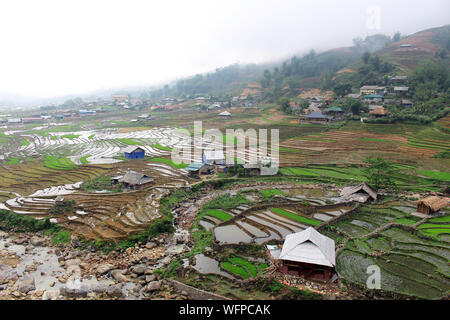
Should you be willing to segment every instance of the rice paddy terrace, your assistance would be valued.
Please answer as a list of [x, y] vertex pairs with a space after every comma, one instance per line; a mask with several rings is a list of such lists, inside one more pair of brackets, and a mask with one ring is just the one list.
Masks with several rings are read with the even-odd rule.
[[448, 214], [442, 217], [421, 219], [411, 215], [416, 208], [408, 202], [389, 201], [384, 203], [364, 206], [344, 219], [336, 223], [332, 223], [319, 231], [334, 239], [339, 246], [337, 257], [337, 269], [340, 276], [351, 283], [365, 287], [367, 278], [367, 266], [374, 265], [379, 266], [381, 273], [381, 290], [392, 293], [419, 298], [436, 299], [448, 296], [450, 285], [450, 270], [449, 266], [450, 252], [450, 227]]
[[[194, 231], [194, 238], [201, 242], [208, 238], [206, 234], [211, 234], [212, 241], [221, 248], [234, 248], [254, 244], [281, 243], [287, 234], [300, 231], [310, 226], [318, 228], [320, 232], [335, 240], [337, 251], [337, 269], [340, 279], [365, 290], [368, 276], [367, 266], [377, 265], [381, 271], [381, 290], [389, 294], [415, 298], [438, 299], [447, 297], [450, 292], [450, 224], [448, 208], [441, 217], [420, 218], [410, 214], [416, 211], [416, 206], [409, 201], [387, 200], [358, 207], [349, 204], [339, 203], [335, 189], [295, 187], [288, 188], [264, 186], [255, 186], [233, 196], [221, 205], [218, 201], [211, 201], [204, 204], [193, 228], [199, 228], [205, 231]], [[239, 279], [257, 276], [259, 263], [267, 267], [267, 261], [249, 252], [238, 255], [210, 257], [216, 269], [202, 272], [220, 275], [225, 272]]]
[[359, 164], [368, 156], [382, 154], [386, 159], [405, 164], [417, 164], [428, 159], [437, 153], [450, 151], [450, 142], [448, 131], [439, 127], [432, 127], [409, 125], [384, 125], [362, 124], [353, 122], [338, 130], [336, 129], [320, 133], [309, 134], [283, 141], [280, 145], [281, 160], [280, 164], [284, 167], [297, 166], [304, 166], [310, 164], [313, 158], [316, 164], [340, 163], [345, 164]]
[[[109, 193], [101, 190], [97, 193], [84, 193], [79, 190], [82, 180], [76, 183], [50, 187], [36, 191], [26, 197], [15, 193], [15, 198], [8, 199], [4, 204], [0, 204], [0, 208], [10, 210], [16, 213], [30, 216], [40, 219], [50, 217], [51, 221], [63, 226], [76, 234], [80, 234], [89, 239], [117, 239], [124, 238], [132, 234], [143, 230], [154, 220], [160, 217], [159, 208], [159, 202], [161, 198], [168, 194], [170, 188], [184, 186], [189, 182], [185, 172], [167, 165], [158, 163], [145, 163], [144, 170], [139, 163], [127, 168], [136, 169], [154, 178], [155, 182], [155, 187], [145, 190], [130, 192]], [[63, 196], [68, 200], [74, 200], [76, 204], [76, 211], [72, 214], [52, 214], [51, 209], [55, 203], [57, 196]], [[124, 173], [125, 169], [116, 168], [116, 173]]]

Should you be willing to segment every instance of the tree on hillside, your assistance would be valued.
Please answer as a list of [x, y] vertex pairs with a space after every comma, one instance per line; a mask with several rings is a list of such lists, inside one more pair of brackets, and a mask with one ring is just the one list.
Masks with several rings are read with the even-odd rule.
[[288, 113], [290, 112], [290, 102], [289, 98], [285, 97], [281, 97], [277, 102], [277, 103], [280, 107], [283, 112]]
[[369, 61], [371, 56], [370, 52], [367, 51], [362, 55], [362, 59], [365, 64], [368, 64]]
[[388, 161], [383, 158], [378, 156], [377, 158], [368, 158], [364, 161], [368, 166], [362, 170], [363, 174], [367, 179], [367, 181], [375, 190], [384, 189], [396, 189], [397, 187], [392, 177], [395, 172], [395, 168], [394, 164]]
[[400, 32], [396, 32], [393, 37], [392, 40], [393, 42], [397, 42], [401, 40], [401, 36]]
[[449, 69], [446, 65], [437, 63], [431, 60], [423, 60], [419, 65], [414, 71], [410, 78], [410, 82], [414, 92], [414, 99], [421, 101], [426, 101], [432, 97], [438, 92], [446, 92], [449, 88], [450, 80]]
[[348, 107], [347, 108], [355, 115], [359, 115], [362, 107], [362, 103], [360, 100], [351, 98], [347, 98], [347, 103], [346, 103]]
[[336, 85], [333, 89], [333, 91], [337, 96], [342, 97], [346, 95], [351, 92], [352, 87], [351, 84], [347, 83], [346, 84], [342, 84]]

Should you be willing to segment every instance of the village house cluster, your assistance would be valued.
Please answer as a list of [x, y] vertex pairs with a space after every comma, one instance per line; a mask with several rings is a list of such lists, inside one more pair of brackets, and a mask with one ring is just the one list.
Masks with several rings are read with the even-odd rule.
[[[348, 93], [346, 97], [362, 101], [362, 120], [369, 118], [388, 117], [390, 113], [386, 107], [388, 105], [394, 105], [401, 108], [409, 108], [414, 106], [408, 85], [408, 77], [401, 75], [392, 75], [386, 80], [387, 85], [377, 85], [365, 84], [359, 88], [359, 93]], [[292, 114], [297, 115], [299, 123], [314, 123], [325, 124], [334, 121], [341, 121], [347, 116], [351, 116], [351, 110], [344, 111], [341, 105], [346, 103], [345, 98], [334, 97], [331, 93], [324, 95], [309, 95], [302, 97], [303, 101], [302, 106], [297, 102], [291, 101], [289, 106]], [[307, 104], [306, 108], [304, 104]]]

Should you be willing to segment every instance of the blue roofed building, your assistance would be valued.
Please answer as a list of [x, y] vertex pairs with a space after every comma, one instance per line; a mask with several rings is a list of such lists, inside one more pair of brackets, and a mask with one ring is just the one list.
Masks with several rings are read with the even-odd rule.
[[123, 150], [124, 154], [125, 157], [129, 159], [139, 159], [144, 158], [145, 154], [145, 150], [140, 147], [130, 146]]

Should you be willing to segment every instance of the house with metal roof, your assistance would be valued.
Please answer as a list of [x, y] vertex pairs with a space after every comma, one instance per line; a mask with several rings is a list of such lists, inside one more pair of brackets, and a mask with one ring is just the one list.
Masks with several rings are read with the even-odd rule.
[[123, 148], [124, 155], [126, 158], [131, 159], [139, 159], [144, 158], [145, 154], [145, 150], [143, 148], [134, 146], [130, 146], [124, 149]]
[[315, 228], [310, 227], [302, 231], [287, 235], [282, 247], [281, 252], [277, 253], [278, 257], [276, 258], [279, 262], [279, 270], [284, 273], [291, 275], [297, 275], [310, 280], [323, 281], [329, 281], [335, 272], [334, 268], [336, 264], [335, 245], [334, 240], [321, 234]]
[[218, 114], [218, 116], [222, 118], [231, 118], [231, 113], [227, 111], [224, 111]]
[[209, 173], [215, 168], [213, 167], [215, 166], [204, 163], [198, 162], [194, 162], [190, 164], [188, 164], [190, 165], [184, 169], [189, 172], [187, 173], [191, 176], [197, 176], [202, 174]]
[[379, 101], [383, 101], [384, 97], [378, 94], [371, 94], [364, 96], [364, 101], [369, 102]]
[[356, 186], [352, 186], [344, 187], [341, 191], [340, 195], [343, 202], [355, 201], [358, 202], [363, 203], [367, 202], [370, 197], [373, 200], [377, 200], [377, 192], [374, 191], [368, 184], [364, 182]]
[[326, 116], [320, 111], [313, 111], [308, 114], [300, 117], [300, 122], [305, 120], [309, 122], [328, 122], [329, 120], [330, 119]]
[[212, 165], [214, 164], [223, 165], [225, 162], [225, 158], [223, 150], [207, 150], [209, 151], [204, 151], [202, 155], [202, 162], [208, 164]]
[[148, 177], [147, 175], [133, 171], [128, 171], [124, 176], [118, 179], [118, 182], [123, 184], [124, 187], [135, 189], [139, 189], [150, 186], [153, 184], [154, 180]]

